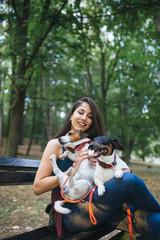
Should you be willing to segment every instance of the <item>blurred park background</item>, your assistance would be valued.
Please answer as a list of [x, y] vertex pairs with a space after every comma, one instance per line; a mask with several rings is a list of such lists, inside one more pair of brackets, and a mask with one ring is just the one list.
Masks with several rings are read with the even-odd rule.
[[1, 23], [0, 34], [0, 146], [5, 145], [4, 154], [8, 156], [17, 156], [19, 145], [23, 145], [25, 138], [28, 144], [26, 155], [29, 155], [32, 144], [36, 142], [40, 145], [40, 149], [43, 150], [48, 140], [52, 138], [61, 126], [68, 111], [73, 103], [82, 96], [91, 96], [100, 107], [110, 137], [118, 138], [124, 147], [124, 158], [128, 162], [132, 153], [143, 160], [149, 156], [160, 157], [160, 79], [160, 2], [156, 0], [96, 0], [92, 1], [88, 0], [60, 0], [56, 1], [44, 0], [21, 0], [7, 1], [3, 0], [0, 6], [0, 19]]
[[[94, 99], [102, 112], [104, 121], [110, 137], [118, 139], [124, 147], [123, 158], [128, 164], [133, 161], [160, 165], [160, 0], [155, 0], [43, 0], [0, 0], [0, 131], [0, 155], [39, 159], [48, 140], [52, 139], [61, 126], [67, 113], [74, 102], [85, 95]], [[156, 195], [159, 182], [156, 174], [142, 170], [141, 175], [147, 181], [150, 188]], [[8, 212], [15, 212], [3, 203], [2, 219], [8, 219]], [[10, 203], [17, 204], [17, 199], [12, 190]], [[29, 203], [28, 210], [33, 211], [34, 204]], [[1, 194], [5, 197], [9, 197], [5, 191]], [[8, 222], [13, 221], [9, 218]], [[149, 181], [147, 176], [151, 177]]]

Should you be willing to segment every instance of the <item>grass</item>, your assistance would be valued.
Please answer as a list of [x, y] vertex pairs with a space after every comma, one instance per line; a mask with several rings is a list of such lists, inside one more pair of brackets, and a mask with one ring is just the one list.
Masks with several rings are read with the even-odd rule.
[[41, 196], [35, 196], [32, 191], [32, 186], [26, 186], [1, 186], [0, 189], [1, 194], [0, 209], [0, 233], [1, 231], [0, 239], [24, 232], [29, 231], [35, 228], [43, 226], [48, 224], [48, 216], [44, 211], [47, 204], [50, 203], [50, 193], [46, 193]]

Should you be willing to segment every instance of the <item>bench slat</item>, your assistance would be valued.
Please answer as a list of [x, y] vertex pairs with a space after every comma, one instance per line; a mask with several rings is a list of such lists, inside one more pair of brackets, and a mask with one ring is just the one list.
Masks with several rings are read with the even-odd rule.
[[[64, 237], [63, 240], [89, 240], [87, 239], [97, 240], [107, 234], [108, 234], [107, 237], [108, 240], [118, 240], [123, 234], [124, 233], [120, 231], [115, 233], [113, 236], [109, 236], [111, 231], [113, 231], [113, 229], [106, 226], [102, 226], [104, 227], [98, 227], [98, 228], [93, 230], [75, 233], [68, 234], [68, 236]], [[56, 233], [56, 231], [51, 231], [48, 226], [44, 226], [46, 227], [39, 228], [35, 230], [10, 237], [2, 239], [5, 240], [26, 240], [30, 239], [35, 240], [54, 240], [58, 239]]]
[[102, 226], [100, 226], [95, 229], [90, 230], [82, 232], [76, 233], [64, 239], [67, 240], [89, 240], [87, 239], [97, 240], [104, 236], [108, 236], [107, 237], [108, 240], [113, 240], [120, 239], [120, 237], [125, 233], [122, 231], [118, 231], [113, 234], [114, 235], [110, 234], [116, 229], [105, 225]]
[[18, 185], [28, 185], [33, 183], [35, 177], [35, 173], [33, 172], [9, 172], [11, 171], [7, 172], [8, 171], [4, 172], [2, 172], [4, 171], [0, 172], [0, 186]]
[[8, 157], [0, 156], [0, 169], [3, 170], [12, 170], [16, 171], [21, 170], [26, 171], [30, 170], [28, 171], [36, 171], [38, 169], [40, 162], [40, 160], [25, 159], [17, 158], [12, 158]]
[[27, 240], [31, 239], [32, 240], [52, 240], [57, 239], [57, 237], [56, 232], [52, 232], [49, 228], [48, 226], [44, 226], [46, 227], [39, 228], [35, 230], [24, 233], [17, 235], [7, 238], [3, 239], [4, 240]]

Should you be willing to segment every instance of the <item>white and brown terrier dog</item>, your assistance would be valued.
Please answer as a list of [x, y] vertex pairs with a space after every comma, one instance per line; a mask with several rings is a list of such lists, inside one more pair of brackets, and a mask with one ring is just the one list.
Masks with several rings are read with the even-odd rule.
[[[95, 166], [91, 165], [90, 161], [88, 161], [88, 159], [83, 160], [74, 176], [73, 175], [73, 169], [74, 165], [68, 169], [67, 174], [68, 175], [65, 174], [58, 168], [55, 154], [54, 154], [50, 157], [53, 168], [53, 171], [55, 174], [57, 176], [60, 188], [64, 185], [63, 189], [63, 193], [66, 198], [73, 201], [74, 200], [81, 199], [88, 191], [94, 187], [94, 176]], [[86, 138], [87, 134], [80, 132], [82, 131], [75, 131], [71, 130], [66, 136], [63, 136], [59, 138], [58, 139], [61, 145], [65, 147], [66, 150], [60, 157], [62, 160], [67, 157], [74, 162], [76, 159], [76, 155], [79, 150], [83, 150], [88, 149], [88, 147], [90, 143], [90, 139]], [[67, 214], [70, 213], [70, 210], [66, 208], [61, 207], [65, 201], [56, 201], [54, 206], [55, 210], [63, 214]], [[68, 177], [68, 181], [66, 182], [67, 177]]]
[[115, 152], [115, 149], [122, 150], [123, 150], [123, 148], [119, 143], [117, 139], [113, 139], [113, 140], [106, 136], [101, 136], [96, 138], [95, 138], [93, 142], [89, 145], [89, 149], [91, 150], [90, 154], [89, 152], [90, 158], [96, 158], [97, 160], [96, 167], [94, 175], [94, 181], [95, 183], [98, 187], [98, 195], [101, 196], [105, 193], [105, 188], [104, 183], [108, 181], [114, 177], [117, 178], [122, 178], [123, 174], [123, 172], [130, 172], [130, 170], [126, 163], [121, 159], [118, 156]]

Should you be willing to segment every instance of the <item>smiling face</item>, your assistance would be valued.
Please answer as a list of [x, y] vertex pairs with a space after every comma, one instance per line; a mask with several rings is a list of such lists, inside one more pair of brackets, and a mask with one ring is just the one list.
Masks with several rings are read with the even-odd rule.
[[93, 122], [93, 114], [92, 110], [90, 106], [87, 102], [84, 102], [80, 105], [79, 105], [72, 115], [70, 119], [71, 121], [71, 129], [74, 130], [80, 130], [84, 132], [86, 132], [91, 126]]

